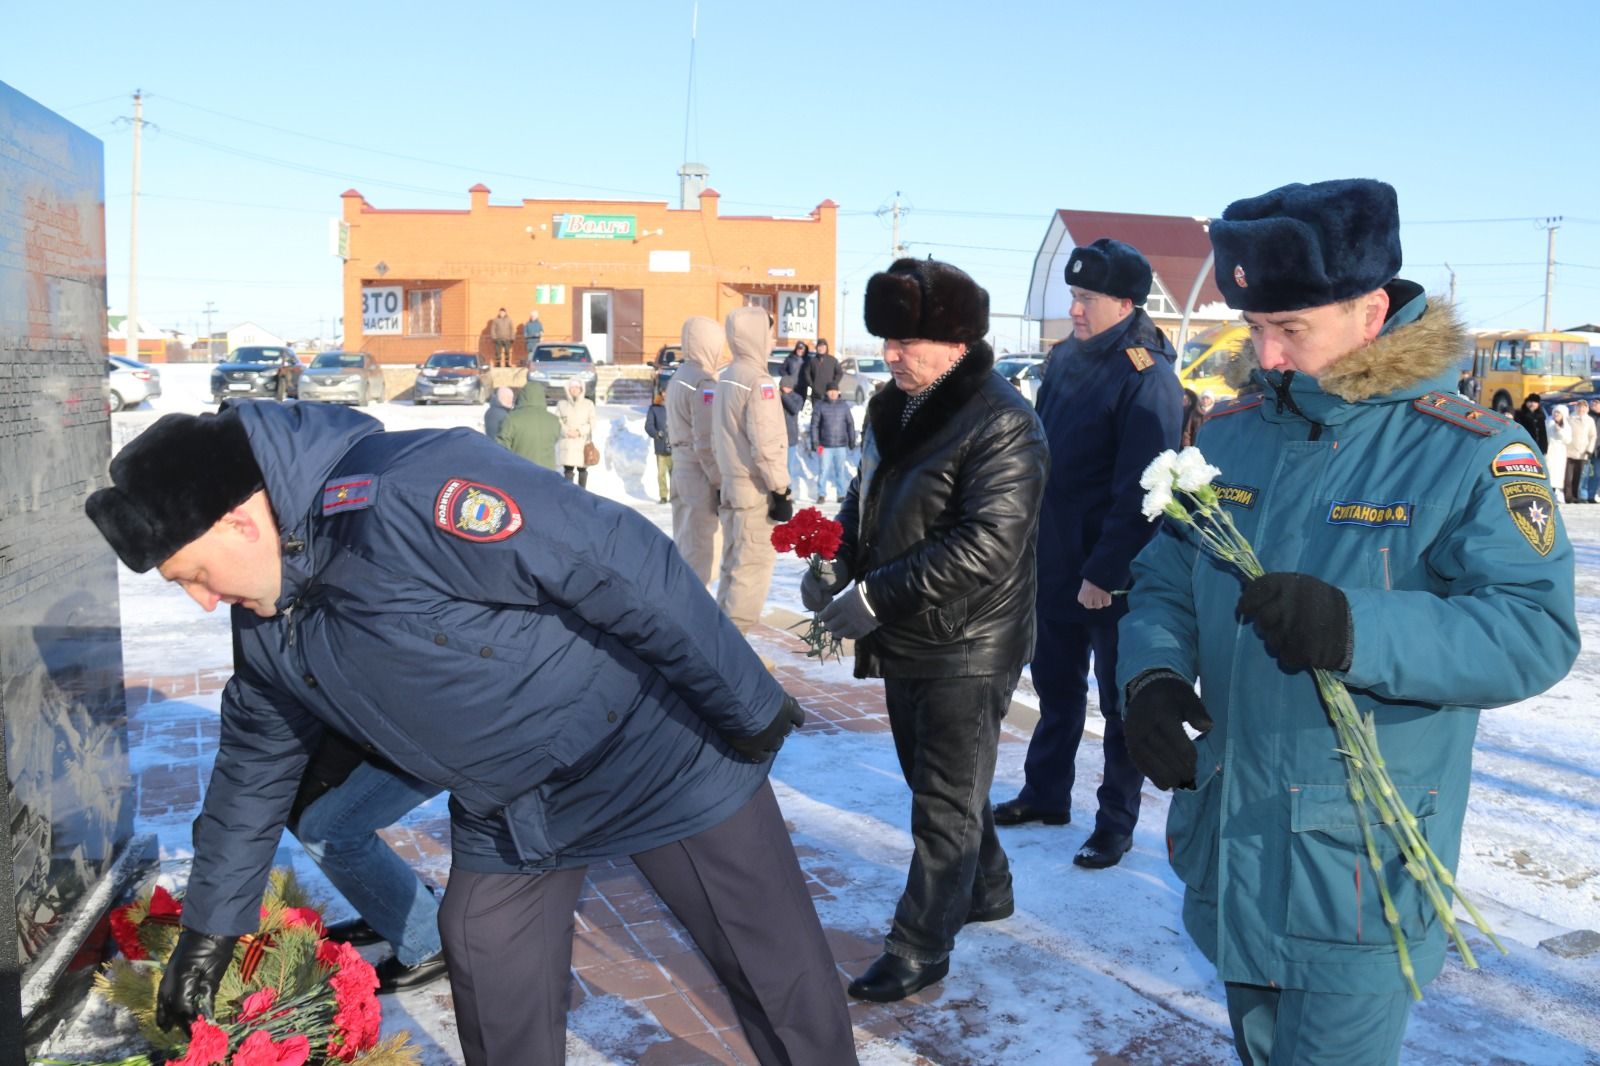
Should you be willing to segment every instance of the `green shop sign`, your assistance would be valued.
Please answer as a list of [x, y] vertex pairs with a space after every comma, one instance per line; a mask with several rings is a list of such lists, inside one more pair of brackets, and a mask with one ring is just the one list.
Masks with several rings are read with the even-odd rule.
[[636, 234], [636, 215], [600, 215], [573, 213], [558, 216], [556, 238], [561, 239], [633, 239]]

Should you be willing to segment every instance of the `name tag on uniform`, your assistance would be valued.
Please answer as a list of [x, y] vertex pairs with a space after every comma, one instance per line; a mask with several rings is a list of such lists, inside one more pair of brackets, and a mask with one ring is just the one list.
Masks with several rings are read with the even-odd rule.
[[1328, 524], [1345, 524], [1372, 527], [1401, 526], [1406, 528], [1411, 524], [1412, 504], [1408, 501], [1399, 501], [1388, 503], [1373, 503], [1361, 501], [1333, 501], [1327, 518]]
[[1253, 508], [1259, 491], [1253, 487], [1213, 482], [1212, 487], [1216, 492], [1219, 499], [1223, 502], [1247, 509]]

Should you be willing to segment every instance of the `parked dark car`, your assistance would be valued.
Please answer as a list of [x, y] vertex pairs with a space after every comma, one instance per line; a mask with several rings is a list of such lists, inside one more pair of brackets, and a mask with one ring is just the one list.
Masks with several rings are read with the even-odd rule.
[[674, 367], [682, 360], [682, 352], [681, 345], [663, 345], [658, 351], [653, 365], [658, 370], [666, 369], [670, 367]]
[[304, 368], [300, 360], [291, 349], [281, 346], [243, 346], [230, 352], [224, 361], [213, 370], [210, 381], [211, 401], [218, 404], [226, 397], [267, 397], [281, 400], [298, 396], [299, 380]]
[[382, 368], [373, 355], [361, 352], [325, 351], [316, 355], [300, 379], [299, 398], [309, 401], [336, 402], [364, 406], [375, 397], [381, 401], [385, 398], [385, 381]]
[[587, 398], [595, 401], [597, 380], [594, 363], [589, 350], [583, 343], [540, 343], [529, 358], [528, 380], [545, 383], [547, 402], [551, 404], [565, 398], [566, 384], [573, 379], [583, 382]]
[[1600, 397], [1600, 376], [1596, 376], [1558, 391], [1541, 394], [1541, 404], [1547, 414], [1552, 406], [1581, 401], [1586, 403]]
[[488, 363], [476, 353], [460, 351], [440, 351], [432, 354], [419, 366], [414, 386], [414, 403], [418, 406], [434, 403], [486, 403], [492, 390], [491, 369]]

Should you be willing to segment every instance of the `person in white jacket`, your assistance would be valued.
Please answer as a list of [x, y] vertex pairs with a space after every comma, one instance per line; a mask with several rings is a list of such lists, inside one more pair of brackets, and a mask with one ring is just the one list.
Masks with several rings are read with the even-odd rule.
[[[1584, 502], [1584, 496], [1582, 491], [1585, 468], [1596, 452], [1597, 434], [1594, 420], [1590, 418], [1585, 404], [1580, 401], [1568, 405], [1566, 419], [1571, 435], [1564, 474], [1564, 497], [1567, 502], [1575, 503]], [[1552, 477], [1558, 476], [1556, 471], [1552, 469]]]
[[1554, 404], [1550, 409], [1550, 415], [1546, 426], [1547, 442], [1546, 454], [1552, 489], [1558, 503], [1565, 503], [1564, 489], [1567, 459], [1573, 439], [1573, 427], [1568, 420], [1566, 408]]

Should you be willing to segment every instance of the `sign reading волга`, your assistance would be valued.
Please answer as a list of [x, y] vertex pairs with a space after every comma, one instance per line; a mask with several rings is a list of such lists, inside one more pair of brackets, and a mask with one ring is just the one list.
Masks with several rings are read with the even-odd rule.
[[398, 335], [402, 333], [403, 290], [401, 286], [362, 289], [362, 330], [364, 335]]
[[600, 215], [576, 213], [568, 213], [556, 216], [557, 229], [555, 235], [557, 239], [633, 239], [636, 235], [636, 215]]
[[780, 310], [779, 335], [790, 340], [815, 340], [817, 336], [818, 295], [815, 290], [808, 291], [784, 292], [780, 294]]

